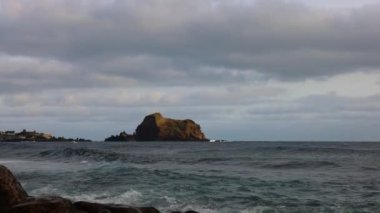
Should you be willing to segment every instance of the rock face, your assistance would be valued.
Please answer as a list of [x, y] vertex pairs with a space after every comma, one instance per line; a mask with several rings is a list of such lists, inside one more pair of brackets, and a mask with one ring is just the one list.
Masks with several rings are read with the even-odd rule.
[[102, 204], [87, 202], [82, 201], [74, 203], [75, 208], [78, 210], [90, 213], [108, 212], [127, 213], [160, 213], [158, 210], [152, 207], [135, 207], [123, 205], [111, 204]]
[[[10, 171], [4, 166], [0, 165], [0, 213], [160, 213], [155, 207], [134, 207], [126, 205], [114, 204], [103, 204], [80, 201], [73, 203], [69, 200], [64, 198], [55, 196], [53, 197], [29, 197], [20, 184]], [[193, 211], [186, 211], [190, 213], [198, 213]], [[176, 210], [172, 213], [178, 213]]]
[[0, 210], [7, 209], [8, 209], [14, 205], [15, 205], [26, 200], [28, 195], [27, 194], [24, 190], [20, 184], [10, 171], [5, 167], [1, 165], [0, 166]]
[[44, 197], [40, 198], [29, 198], [28, 200], [15, 205], [6, 211], [6, 213], [61, 213], [72, 213], [76, 212], [70, 200], [65, 199], [60, 197]]
[[160, 113], [155, 113], [145, 117], [143, 121], [137, 128], [135, 133], [135, 137], [137, 141], [205, 141], [207, 140], [204, 134], [201, 130], [200, 125], [189, 119], [183, 120], [177, 120], [163, 117]]

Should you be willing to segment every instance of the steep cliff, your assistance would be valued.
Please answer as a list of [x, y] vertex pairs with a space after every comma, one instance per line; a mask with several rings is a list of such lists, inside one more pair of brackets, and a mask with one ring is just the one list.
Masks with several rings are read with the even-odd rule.
[[142, 123], [138, 126], [136, 130], [135, 135], [137, 141], [205, 141], [207, 140], [204, 134], [201, 130], [200, 125], [189, 119], [181, 120], [172, 119], [163, 117], [160, 113], [155, 113], [149, 115], [145, 117]]

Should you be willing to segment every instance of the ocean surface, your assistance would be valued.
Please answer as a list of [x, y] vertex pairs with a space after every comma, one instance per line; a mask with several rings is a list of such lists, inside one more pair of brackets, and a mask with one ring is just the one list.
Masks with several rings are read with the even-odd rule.
[[30, 195], [59, 195], [76, 200], [83, 200], [107, 203], [119, 203], [140, 206], [153, 206], [164, 212], [171, 210], [194, 210], [204, 213], [357, 213], [380, 213], [380, 143], [326, 142], [242, 142], [214, 143], [130, 142], [124, 143], [24, 143], [0, 143], [0, 163], [10, 168], [19, 179]]

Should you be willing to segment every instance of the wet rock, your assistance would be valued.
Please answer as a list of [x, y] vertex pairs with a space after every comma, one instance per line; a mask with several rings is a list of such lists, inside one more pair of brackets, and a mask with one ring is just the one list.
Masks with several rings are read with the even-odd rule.
[[10, 171], [4, 166], [0, 165], [0, 211], [8, 209], [14, 205], [24, 201], [26, 200], [28, 195], [27, 194], [24, 190], [21, 185]]
[[158, 210], [152, 207], [134, 207], [125, 205], [109, 204], [103, 204], [80, 201], [79, 202], [75, 202], [74, 205], [77, 210], [84, 211], [88, 213], [160, 213]]
[[42, 197], [40, 198], [30, 198], [25, 201], [24, 201], [13, 206], [4, 213], [77, 213], [73, 207], [71, 201], [60, 197]]

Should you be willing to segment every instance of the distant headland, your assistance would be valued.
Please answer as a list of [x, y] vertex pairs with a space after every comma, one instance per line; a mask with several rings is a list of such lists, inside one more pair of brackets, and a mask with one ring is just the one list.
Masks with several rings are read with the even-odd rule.
[[0, 131], [0, 141], [3, 142], [16, 142], [29, 141], [34, 142], [32, 141], [39, 142], [52, 142], [56, 141], [63, 142], [75, 142], [73, 141], [82, 142], [91, 142], [91, 140], [81, 138], [71, 139], [73, 138], [57, 137], [53, 136], [50, 134], [46, 133], [42, 133], [34, 131], [28, 131], [24, 129], [24, 130], [20, 132], [10, 131]]
[[[128, 141], [210, 141], [202, 131], [200, 125], [190, 119], [186, 119], [182, 120], [169, 118], [164, 117], [161, 113], [157, 112], [146, 116], [138, 126], [133, 134], [129, 134], [124, 131], [117, 135], [112, 135], [104, 140], [108, 142], [113, 141], [117, 142]], [[34, 131], [29, 131], [25, 130], [19, 132], [11, 131], [0, 131], [0, 142], [20, 142], [25, 141], [48, 142], [91, 142], [91, 140], [80, 138], [72, 139], [74, 138], [56, 137], [47, 133], [42, 133]]]

